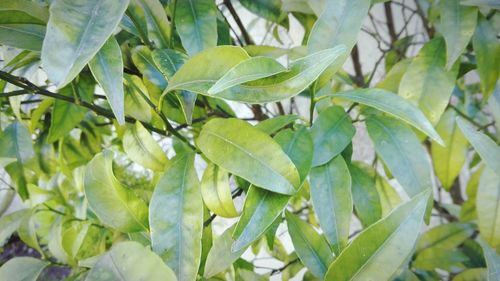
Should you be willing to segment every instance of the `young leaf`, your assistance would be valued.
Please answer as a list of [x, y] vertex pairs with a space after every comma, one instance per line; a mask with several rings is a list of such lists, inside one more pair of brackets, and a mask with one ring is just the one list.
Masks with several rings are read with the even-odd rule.
[[478, 22], [476, 30], [473, 37], [473, 45], [476, 56], [478, 75], [479, 73], [481, 89], [483, 94], [484, 100], [487, 100], [490, 95], [493, 91], [498, 80], [500, 71], [498, 66], [500, 63], [500, 48], [497, 41], [495, 28], [491, 24], [489, 21], [482, 16], [479, 16]]
[[42, 48], [41, 58], [43, 67], [51, 81], [60, 89], [74, 79], [87, 63], [91, 60], [106, 41], [118, 25], [127, 7], [129, 0], [92, 0], [88, 1], [56, 0], [50, 6], [50, 16]]
[[217, 165], [245, 179], [259, 187], [275, 192], [285, 194], [294, 194], [300, 183], [299, 175], [294, 164], [277, 143], [267, 135], [246, 122], [236, 119], [213, 119], [204, 125], [196, 142], [199, 148], [207, 158]]
[[295, 249], [299, 258], [316, 277], [323, 278], [327, 271], [329, 266], [333, 260], [333, 255], [325, 239], [320, 235], [307, 223], [286, 210], [286, 217], [288, 229]]
[[446, 0], [440, 2], [440, 14], [441, 32], [445, 39], [446, 43], [447, 63], [446, 62], [447, 69], [450, 69], [466, 48], [473, 34], [476, 27], [477, 17], [478, 12], [476, 8], [464, 6], [456, 0]]
[[165, 153], [151, 135], [140, 122], [136, 122], [136, 124], [128, 127], [123, 136], [123, 148], [126, 154], [134, 161], [147, 168], [157, 171], [164, 171], [169, 167], [170, 163], [169, 159], [166, 157]]
[[123, 66], [122, 55], [120, 47], [114, 36], [111, 36], [90, 62], [89, 65], [91, 71], [97, 81], [102, 87], [110, 105], [120, 125], [125, 124], [123, 77]]
[[245, 252], [246, 248], [245, 247], [238, 251], [234, 252], [232, 251], [231, 247], [234, 242], [232, 238], [232, 233], [234, 230], [234, 225], [229, 228], [220, 236], [215, 240], [207, 258], [205, 268], [204, 277], [209, 278], [215, 275], [220, 272], [224, 271], [228, 268]]
[[14, 257], [8, 261], [0, 267], [0, 280], [21, 281], [36, 281], [38, 277], [45, 267], [49, 266], [49, 262], [41, 260], [31, 257]]
[[348, 167], [352, 177], [352, 195], [357, 217], [359, 218], [363, 226], [366, 227], [378, 221], [382, 216], [382, 207], [377, 188], [376, 187], [376, 178], [381, 176], [376, 174], [376, 171], [369, 166], [358, 163], [353, 163]]
[[86, 277], [85, 281], [102, 280], [137, 281], [144, 280], [177, 280], [174, 272], [155, 254], [137, 242], [129, 241], [121, 242], [113, 246], [111, 250], [99, 257], [99, 258]]
[[456, 118], [458, 126], [468, 140], [489, 168], [496, 172], [500, 176], [500, 147], [494, 141], [484, 134], [476, 130], [470, 123], [459, 117]]
[[[200, 188], [194, 164], [194, 153], [178, 154], [173, 160], [171, 166], [162, 177], [155, 188], [149, 207], [149, 218], [151, 229], [152, 250], [159, 255], [175, 272], [178, 280], [195, 280], [201, 257], [201, 244], [203, 225], [203, 204], [200, 192]], [[169, 211], [165, 212], [165, 206], [169, 206]]]
[[186, 1], [180, 1], [176, 3], [176, 8], [175, 24], [184, 48], [191, 57], [200, 51], [217, 46], [217, 9], [214, 1], [210, 0], [190, 0]]
[[113, 152], [107, 150], [96, 155], [88, 164], [85, 172], [84, 183], [85, 192], [89, 205], [103, 223], [124, 232], [132, 232], [148, 230], [148, 211], [146, 203], [134, 194], [133, 191], [126, 188], [114, 177], [112, 166], [113, 156]]
[[437, 142], [443, 145], [443, 141], [439, 135], [434, 129], [432, 125], [418, 107], [415, 106], [400, 96], [385, 90], [372, 88], [373, 89], [357, 89], [333, 94], [329, 96], [345, 99], [372, 107], [389, 114], [408, 123], [427, 135]]
[[310, 177], [310, 190], [313, 207], [321, 227], [324, 232], [327, 239], [336, 254], [339, 254], [347, 244], [353, 208], [353, 203], [351, 195], [351, 176], [347, 166], [342, 156], [337, 156], [323, 165], [315, 167], [311, 170]]
[[476, 197], [476, 205], [480, 235], [486, 242], [494, 248], [500, 246], [500, 176], [488, 167], [486, 167], [481, 176]]
[[455, 111], [450, 109], [444, 113], [436, 127], [436, 129], [443, 138], [445, 146], [431, 144], [431, 153], [437, 177], [438, 177], [442, 185], [446, 190], [450, 190], [464, 163], [468, 146], [467, 140], [457, 126], [455, 120], [457, 115]]
[[324, 280], [333, 280], [337, 281], [350, 280], [390, 280], [411, 255], [422, 223], [429, 195], [429, 191], [425, 191], [397, 208], [386, 217], [363, 231], [359, 235], [334, 261], [330, 266]]
[[355, 129], [351, 122], [349, 115], [345, 112], [343, 108], [339, 106], [332, 106], [321, 112], [313, 124], [311, 130], [311, 134], [314, 144], [314, 153], [312, 165], [317, 166], [322, 165], [328, 162], [343, 151], [351, 141], [351, 140], [355, 133]]
[[230, 218], [238, 216], [238, 213], [235, 208], [232, 198], [229, 184], [228, 173], [223, 169], [211, 163], [209, 163], [203, 174], [201, 185], [201, 193], [206, 206], [214, 213], [222, 217]]
[[418, 139], [412, 130], [393, 118], [378, 116], [371, 116], [367, 118], [366, 124], [370, 138], [373, 140], [376, 152], [384, 161], [389, 169], [410, 197], [412, 197], [417, 194], [432, 187], [431, 174], [431, 168], [426, 158], [426, 154]]

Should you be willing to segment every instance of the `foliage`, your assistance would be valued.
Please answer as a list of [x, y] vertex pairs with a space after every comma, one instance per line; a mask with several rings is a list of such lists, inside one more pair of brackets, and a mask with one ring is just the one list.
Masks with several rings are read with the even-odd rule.
[[[500, 58], [498, 1], [466, 0], [371, 1], [367, 0], [256, 0], [1, 0], [0, 5], [0, 155], [0, 243], [7, 254], [14, 236], [27, 245], [29, 257], [10, 257], [0, 266], [0, 280], [47, 280], [50, 271], [61, 267], [67, 271], [56, 280], [268, 280], [273, 274], [284, 280], [500, 280]], [[373, 54], [367, 39], [372, 40], [379, 57], [370, 62], [365, 54]], [[262, 263], [263, 258], [273, 259], [273, 263]]]

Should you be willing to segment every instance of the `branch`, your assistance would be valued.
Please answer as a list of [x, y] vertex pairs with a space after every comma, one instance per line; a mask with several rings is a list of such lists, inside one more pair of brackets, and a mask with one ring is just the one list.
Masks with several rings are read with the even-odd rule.
[[246, 29], [243, 24], [240, 18], [230, 0], [224, 0], [223, 3], [228, 9], [239, 28], [245, 41], [247, 45], [253, 45], [254, 43]]
[[386, 19], [388, 30], [391, 40], [391, 46], [398, 38], [396, 37], [398, 37], [395, 30], [394, 21], [392, 11], [391, 2], [385, 2], [384, 4], [384, 8]]
[[360, 87], [365, 87], [364, 77], [363, 75], [361, 63], [360, 64], [359, 51], [358, 49], [357, 44], [353, 47], [351, 54], [351, 57], [355, 73], [354, 77], [353, 82]]

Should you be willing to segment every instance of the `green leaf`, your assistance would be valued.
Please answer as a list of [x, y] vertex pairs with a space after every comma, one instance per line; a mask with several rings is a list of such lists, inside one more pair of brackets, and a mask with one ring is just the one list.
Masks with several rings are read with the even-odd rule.
[[209, 49], [196, 55], [187, 62], [174, 76], [166, 91], [166, 92], [179, 89], [187, 90], [208, 96], [230, 100], [251, 103], [260, 103], [277, 101], [292, 97], [300, 93], [313, 83], [326, 68], [339, 58], [338, 57], [345, 52], [345, 48], [341, 45], [334, 48], [321, 51], [302, 58], [291, 63], [288, 70], [269, 77], [256, 80], [240, 85], [234, 86], [216, 94], [212, 95], [208, 94], [208, 90], [233, 67], [239, 63], [249, 58], [248, 54], [241, 48], [237, 47], [222, 46]]
[[380, 203], [382, 210], [382, 217], [386, 216], [396, 207], [401, 203], [401, 199], [397, 191], [388, 183], [386, 179], [379, 175], [377, 175], [375, 180], [376, 182], [376, 188], [380, 199]]
[[437, 145], [433, 143], [431, 146], [431, 153], [436, 174], [445, 190], [449, 191], [464, 164], [468, 146], [467, 140], [457, 126], [455, 120], [457, 115], [455, 111], [449, 108], [443, 115], [435, 128], [443, 138], [445, 146]]
[[3, 0], [0, 4], [0, 24], [34, 24], [45, 25], [49, 18], [49, 13], [47, 8], [35, 2], [24, 0]]
[[[353, 208], [353, 201], [351, 195], [351, 176], [348, 168], [342, 156], [337, 156], [325, 164], [312, 169], [310, 175], [310, 189], [312, 204], [320, 225], [325, 234], [326, 238], [336, 254], [339, 254], [347, 245]], [[326, 266], [321, 275], [325, 274]]]
[[164, 171], [170, 166], [170, 162], [165, 153], [149, 132], [144, 127], [140, 122], [136, 122], [135, 125], [128, 127], [123, 136], [123, 148], [125, 152], [133, 161], [138, 163], [145, 167], [159, 172]]
[[123, 77], [123, 66], [122, 55], [120, 47], [114, 36], [111, 36], [90, 62], [89, 65], [91, 71], [97, 81], [103, 89], [110, 105], [120, 125], [125, 124]]
[[232, 199], [229, 183], [229, 177], [227, 172], [223, 169], [211, 163], [209, 163], [203, 174], [201, 185], [201, 193], [206, 206], [213, 212], [221, 217], [230, 218], [238, 216], [238, 212], [237, 212]]
[[148, 90], [139, 77], [132, 75], [125, 74], [124, 78], [125, 92], [125, 103], [124, 105], [126, 113], [131, 116], [138, 120], [145, 122], [150, 122], [152, 117], [151, 108], [146, 101], [144, 97], [149, 98]]
[[369, 166], [361, 163], [354, 163], [348, 167], [352, 177], [352, 195], [357, 217], [359, 218], [363, 226], [366, 227], [378, 221], [382, 216], [382, 209], [381, 202], [376, 185], [376, 178], [381, 176], [376, 173], [376, 171]]
[[170, 32], [171, 29], [169, 21], [164, 9], [160, 1], [158, 0], [131, 0], [132, 4], [136, 5], [141, 7], [146, 21], [148, 37], [157, 48], [168, 48], [170, 45], [170, 39], [171, 35]]
[[453, 89], [455, 84], [456, 72], [456, 67], [451, 71], [445, 71], [446, 58], [445, 41], [441, 38], [437, 37], [426, 43], [412, 62], [407, 71], [402, 78], [399, 88], [399, 95], [409, 100], [419, 107], [432, 124], [436, 124], [447, 106]]
[[481, 176], [476, 197], [476, 205], [480, 235], [486, 242], [494, 248], [500, 246], [500, 176], [495, 171], [490, 168], [486, 167]]
[[0, 280], [21, 281], [36, 281], [38, 277], [45, 267], [49, 266], [49, 262], [30, 257], [14, 257], [6, 262], [0, 269]]
[[278, 115], [278, 116], [264, 120], [255, 125], [255, 129], [256, 128], [266, 133], [266, 134], [271, 135], [275, 133], [284, 127], [292, 123], [300, 117], [296, 115]]
[[150, 95], [150, 96], [157, 97], [164, 90], [167, 85], [167, 81], [162, 73], [155, 63], [153, 59], [153, 54], [151, 50], [145, 46], [140, 45], [132, 49], [131, 54], [132, 61], [137, 68], [143, 75], [143, 81]]
[[327, 271], [329, 266], [333, 260], [333, 255], [325, 239], [314, 230], [312, 226], [298, 218], [298, 217], [287, 211], [286, 216], [287, 224], [289, 233], [298, 256], [300, 259], [315, 276], [319, 278], [323, 278]]
[[281, 5], [282, 5], [280, 0], [242, 0], [238, 1], [242, 4], [242, 6], [254, 13], [268, 20], [273, 22], [278, 23], [282, 20], [281, 13], [282, 15], [281, 9]]
[[445, 251], [454, 249], [460, 245], [473, 234], [474, 230], [474, 226], [470, 224], [460, 223], [449, 223], [445, 224], [439, 225], [429, 230], [422, 235], [419, 240], [416, 247], [416, 252], [419, 252], [429, 248], [438, 248]]
[[334, 280], [338, 281], [349, 280], [390, 280], [411, 255], [421, 226], [429, 195], [429, 191], [425, 191], [397, 208], [386, 217], [363, 231], [358, 236], [335, 260], [330, 266], [324, 280]]
[[302, 183], [304, 182], [311, 168], [312, 159], [313, 155], [313, 144], [311, 136], [308, 130], [302, 125], [297, 131], [293, 131], [289, 129], [284, 130], [277, 133], [274, 139], [280, 145], [283, 150], [293, 162], [297, 169]]
[[497, 32], [490, 22], [482, 16], [479, 16], [478, 22], [476, 30], [473, 37], [473, 45], [476, 56], [477, 68], [480, 79], [481, 88], [483, 95], [483, 99], [486, 101], [493, 91], [498, 80], [500, 71], [498, 66], [500, 63], [500, 48], [496, 36]]
[[443, 141], [438, 133], [434, 129], [432, 125], [421, 111], [415, 106], [402, 97], [388, 91], [380, 89], [370, 88], [372, 89], [359, 89], [342, 92], [329, 95], [327, 96], [337, 97], [369, 106], [377, 109], [399, 119], [404, 121], [418, 129], [430, 137], [438, 143], [443, 144]]
[[206, 92], [210, 95], [214, 95], [227, 89], [244, 83], [274, 75], [286, 71], [286, 69], [278, 62], [272, 58], [264, 57], [254, 57], [243, 61], [235, 66], [227, 72]]
[[121, 242], [113, 246], [110, 251], [100, 256], [96, 263], [88, 274], [86, 279], [87, 281], [100, 280], [132, 281], [149, 280], [177, 280], [173, 271], [155, 254], [137, 242], [127, 241]]
[[178, 1], [176, 4], [176, 8], [175, 25], [181, 39], [184, 48], [191, 57], [200, 51], [217, 46], [217, 9], [214, 1], [210, 0], [189, 0], [187, 1]]
[[462, 5], [473, 6], [484, 7], [489, 8], [500, 9], [500, 4], [495, 0], [461, 0], [460, 4]]
[[415, 268], [431, 271], [437, 268], [448, 271], [451, 271], [455, 268], [459, 267], [463, 267], [463, 262], [467, 261], [468, 259], [466, 255], [460, 251], [455, 249], [449, 250], [445, 250], [438, 248], [428, 248], [417, 254], [415, 259], [412, 264]]
[[267, 135], [244, 121], [231, 118], [229, 119], [213, 119], [204, 125], [196, 142], [199, 148], [207, 158], [217, 165], [227, 170], [232, 173], [241, 177], [261, 188], [284, 194], [294, 194], [300, 183], [299, 175], [295, 166], [288, 156], [287, 156], [276, 142]]
[[74, 79], [83, 68], [95, 55], [113, 32], [118, 25], [125, 11], [129, 2], [128, 0], [93, 0], [87, 1], [57, 0], [50, 5], [50, 16], [45, 37], [42, 48], [41, 58], [43, 67], [51, 81], [60, 89]]
[[45, 26], [32, 24], [0, 24], [0, 44], [16, 48], [34, 51], [41, 51], [44, 37], [46, 30]]
[[29, 209], [21, 209], [23, 210], [16, 211], [1, 217], [0, 220], [0, 246], [3, 246], [8, 240], [14, 232], [18, 229], [22, 222], [22, 219], [28, 215], [30, 213], [31, 213]]
[[341, 153], [349, 144], [355, 133], [355, 129], [351, 122], [349, 115], [345, 112], [343, 108], [339, 106], [332, 106], [322, 111], [314, 122], [311, 129], [311, 133], [314, 144], [314, 153], [312, 165], [316, 166], [324, 164], [328, 162], [337, 155]]
[[37, 226], [35, 209], [31, 209], [22, 219], [17, 232], [20, 239], [27, 245], [37, 251], [42, 255], [44, 253], [41, 248], [38, 239], [36, 231], [37, 230]]
[[249, 187], [245, 201], [242, 214], [233, 233], [233, 237], [235, 241], [232, 246], [232, 251], [236, 252], [249, 246], [252, 242], [256, 241], [281, 214], [283, 210], [286, 206], [291, 196], [275, 193], [267, 190], [263, 190], [253, 185]]
[[468, 140], [489, 168], [496, 172], [500, 176], [500, 147], [494, 141], [484, 134], [476, 130], [471, 124], [460, 117], [457, 117], [456, 119], [458, 126]]
[[148, 211], [146, 203], [134, 194], [133, 191], [126, 188], [115, 178], [112, 167], [113, 157], [113, 151], [106, 150], [96, 155], [87, 165], [84, 178], [84, 185], [86, 197], [91, 208], [103, 223], [124, 232], [134, 232], [148, 230]]
[[224, 271], [230, 267], [245, 251], [247, 247], [245, 247], [238, 251], [234, 252], [230, 249], [234, 241], [232, 238], [232, 233], [234, 229], [234, 224], [233, 226], [224, 231], [224, 233], [215, 240], [207, 258], [205, 268], [204, 277], [209, 278], [219, 273]]
[[500, 257], [494, 249], [493, 249], [486, 243], [483, 240], [479, 239], [478, 241], [481, 246], [482, 247], [487, 266], [487, 279], [488, 281], [492, 281], [499, 280], [500, 278]]
[[374, 87], [382, 89], [389, 91], [393, 93], [397, 93], [398, 91], [400, 82], [403, 76], [406, 72], [408, 68], [411, 63], [411, 59], [403, 59], [390, 68], [390, 69], [385, 75], [384, 79]]
[[[152, 249], [162, 258], [164, 262], [172, 268], [176, 274], [178, 280], [195, 280], [200, 263], [201, 253], [201, 244], [203, 225], [203, 206], [198, 179], [194, 165], [194, 154], [187, 153], [176, 156], [173, 160], [171, 166], [162, 177], [155, 188], [149, 207], [149, 219], [151, 227]], [[169, 212], [165, 211], [165, 206], [169, 206]]]
[[391, 172], [405, 190], [407, 194], [411, 197], [419, 193], [432, 187], [431, 174], [431, 168], [426, 157], [426, 153], [417, 137], [412, 130], [394, 119], [388, 117], [378, 116], [371, 116], [367, 118], [366, 124], [370, 138], [373, 140], [376, 152], [384, 161]]
[[446, 65], [448, 70], [450, 69], [466, 48], [473, 34], [476, 27], [477, 17], [477, 9], [472, 7], [463, 6], [456, 0], [446, 0], [440, 2], [440, 31], [445, 39], [446, 43], [447, 61]]
[[467, 269], [463, 271], [457, 275], [453, 278], [453, 281], [487, 281], [487, 272], [485, 268], [473, 268], [471, 269]]

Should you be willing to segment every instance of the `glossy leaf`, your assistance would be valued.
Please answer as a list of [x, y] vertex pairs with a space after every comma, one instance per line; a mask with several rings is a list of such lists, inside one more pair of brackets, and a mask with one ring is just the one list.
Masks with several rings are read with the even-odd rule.
[[281, 19], [281, 1], [277, 0], [240, 0], [240, 3], [246, 8], [252, 12], [270, 21], [274, 22], [279, 23]]
[[477, 192], [476, 201], [476, 205], [480, 235], [486, 242], [494, 248], [500, 246], [500, 176], [488, 167], [486, 167], [481, 176]]
[[443, 144], [443, 141], [432, 125], [421, 111], [415, 106], [402, 97], [382, 89], [358, 89], [344, 92], [336, 93], [330, 96], [345, 99], [372, 107], [389, 114], [399, 119], [404, 121], [418, 129], [422, 132], [426, 134], [438, 143]]
[[473, 225], [469, 224], [459, 223], [450, 223], [446, 224], [440, 225], [429, 230], [422, 235], [419, 240], [416, 247], [417, 252], [430, 248], [438, 248], [444, 251], [447, 250], [451, 250], [457, 247], [462, 244], [465, 240], [473, 234], [474, 230]]
[[[312, 204], [320, 225], [325, 234], [326, 238], [336, 254], [339, 254], [347, 245], [353, 208], [353, 202], [351, 194], [351, 176], [348, 168], [342, 156], [337, 156], [325, 164], [312, 169], [310, 175], [310, 189]], [[327, 267], [325, 267], [321, 275], [324, 275]]]
[[147, 168], [157, 171], [164, 171], [170, 166], [170, 162], [165, 153], [152, 136], [144, 127], [140, 122], [136, 122], [135, 124], [128, 127], [123, 136], [123, 149], [132, 160]]
[[36, 2], [25, 0], [3, 0], [0, 4], [0, 24], [36, 24], [43, 25], [48, 22], [49, 16], [48, 9]]
[[456, 121], [460, 129], [471, 144], [489, 168], [496, 172], [500, 176], [500, 148], [494, 141], [484, 134], [476, 130], [470, 123], [459, 117], [457, 117]]
[[149, 98], [148, 90], [139, 77], [125, 74], [124, 86], [125, 86], [125, 102], [124, 106], [127, 113], [129, 115], [140, 121], [147, 122], [151, 121], [152, 115], [151, 108], [144, 98], [145, 97]]
[[213, 212], [219, 216], [229, 218], [238, 216], [238, 213], [235, 208], [232, 198], [229, 183], [229, 177], [227, 172], [223, 169], [211, 163], [209, 163], [203, 174], [201, 182], [201, 193], [206, 206]]
[[170, 31], [171, 29], [169, 21], [164, 9], [160, 1], [158, 0], [132, 0], [131, 2], [135, 4], [140, 6], [144, 15], [146, 22], [148, 37], [153, 43], [157, 48], [166, 48], [170, 46], [170, 38], [171, 36]]
[[234, 230], [234, 225], [226, 230], [223, 234], [216, 239], [215, 240], [207, 258], [205, 268], [204, 277], [209, 278], [215, 275], [220, 272], [222, 272], [229, 268], [243, 253], [247, 248], [242, 248], [241, 250], [234, 252], [232, 251], [231, 247], [234, 242], [232, 238], [232, 233]]
[[498, 80], [500, 71], [498, 67], [500, 63], [500, 48], [497, 39], [495, 35], [496, 33], [495, 29], [488, 20], [481, 16], [479, 16], [478, 23], [473, 38], [473, 46], [475, 51], [477, 64], [477, 68], [480, 79], [481, 90], [486, 101], [493, 91]]
[[255, 127], [264, 132], [267, 134], [271, 135], [275, 133], [287, 125], [291, 124], [292, 123], [300, 117], [296, 115], [280, 115], [278, 116], [264, 120], [255, 125]]
[[382, 158], [389, 169], [407, 193], [411, 197], [423, 191], [431, 188], [432, 184], [430, 172], [431, 168], [425, 155], [425, 152], [418, 139], [411, 129], [405, 126], [396, 120], [391, 118], [379, 116], [370, 116], [366, 121], [368, 132], [374, 143], [375, 149], [378, 155]]
[[277, 133], [274, 139], [280, 145], [283, 150], [293, 162], [297, 169], [302, 183], [304, 182], [311, 168], [312, 159], [313, 155], [313, 144], [312, 139], [309, 132], [306, 128], [302, 126], [297, 131], [293, 131], [289, 129], [281, 131]]
[[17, 48], [22, 49], [33, 51], [39, 51], [41, 50], [44, 37], [46, 31], [45, 27], [41, 25], [31, 24], [0, 24], [0, 44]]
[[352, 196], [357, 217], [359, 218], [363, 226], [367, 227], [382, 218], [382, 207], [377, 188], [376, 187], [376, 178], [380, 176], [369, 166], [358, 163], [354, 163], [348, 167], [352, 177]]
[[89, 63], [89, 66], [92, 73], [97, 81], [103, 89], [113, 112], [118, 120], [119, 124], [123, 125], [125, 123], [123, 77], [123, 64], [121, 50], [116, 40], [112, 35]]
[[128, 0], [94, 0], [88, 1], [56, 0], [50, 7], [50, 16], [45, 37], [43, 44], [41, 58], [43, 67], [51, 81], [60, 89], [74, 79], [83, 68], [94, 56], [104, 44], [117, 26], [121, 19], [129, 2]]
[[[200, 192], [200, 188], [194, 165], [194, 154], [180, 154], [173, 159], [171, 167], [164, 174], [156, 186], [149, 207], [149, 218], [151, 229], [152, 250], [159, 255], [167, 265], [171, 267], [176, 274], [178, 280], [195, 280], [201, 257], [201, 244], [203, 225], [203, 204]], [[165, 211], [165, 206], [169, 206], [169, 212]]]
[[321, 112], [313, 124], [311, 131], [312, 139], [313, 137], [314, 147], [313, 166], [316, 166], [324, 164], [328, 162], [337, 155], [341, 153], [349, 144], [355, 132], [355, 129], [349, 116], [341, 106], [332, 106]]
[[320, 235], [307, 223], [291, 213], [287, 211], [286, 214], [286, 219], [289, 232], [295, 249], [299, 258], [317, 278], [323, 278], [330, 264], [333, 260], [333, 255], [325, 239]]
[[112, 167], [113, 157], [113, 152], [107, 150], [96, 155], [88, 164], [85, 172], [84, 185], [86, 197], [91, 208], [103, 223], [124, 232], [136, 232], [148, 229], [148, 211], [146, 203], [134, 194], [133, 191], [125, 187], [115, 178]]
[[205, 49], [217, 46], [217, 24], [216, 20], [217, 16], [217, 9], [214, 1], [210, 0], [189, 0], [187, 1], [180, 1], [176, 3], [176, 11], [175, 24], [184, 48], [190, 56], [194, 55]]
[[[385, 218], [365, 229], [335, 260], [330, 266], [324, 280], [389, 280], [405, 262], [411, 255], [422, 223], [429, 195], [429, 192], [424, 192], [398, 207]], [[362, 256], [358, 253], [364, 253]]]
[[177, 280], [173, 271], [155, 254], [137, 242], [128, 241], [121, 242], [112, 247], [110, 251], [100, 256], [96, 263], [89, 272], [85, 280], [89, 281], [96, 280], [113, 280], [126, 281], [155, 280]]
[[206, 157], [214, 163], [234, 174], [239, 176], [260, 187], [268, 190], [284, 194], [294, 194], [300, 183], [299, 175], [293, 163], [274, 140], [264, 133], [245, 122], [237, 119], [213, 119], [205, 124], [197, 140], [197, 145]]
[[38, 277], [45, 267], [46, 267], [50, 264], [46, 261], [41, 260], [31, 257], [16, 257], [9, 260], [4, 264], [0, 268], [0, 280], [23, 281], [36, 281]]

